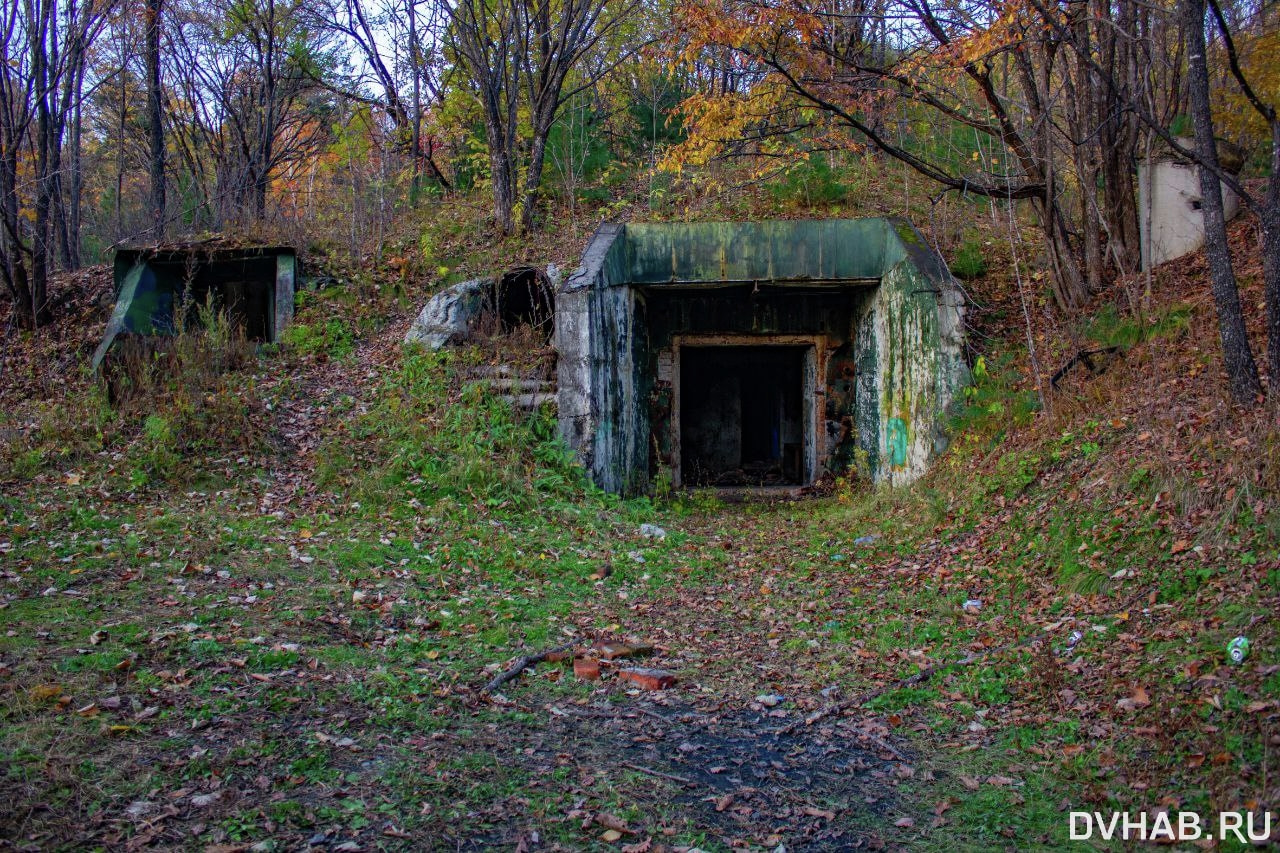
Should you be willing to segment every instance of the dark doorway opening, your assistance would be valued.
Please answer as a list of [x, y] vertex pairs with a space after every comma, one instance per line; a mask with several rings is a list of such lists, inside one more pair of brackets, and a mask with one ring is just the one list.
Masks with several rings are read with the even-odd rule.
[[200, 328], [202, 308], [224, 313], [232, 327], [251, 341], [266, 342], [274, 338], [273, 319], [277, 270], [276, 257], [226, 260], [174, 261], [151, 260], [144, 271], [140, 290], [155, 292], [156, 308], [151, 319], [156, 331], [173, 334], [180, 327], [188, 329]]
[[680, 384], [681, 482], [694, 486], [774, 486], [803, 484], [804, 434], [803, 381], [806, 346], [762, 345], [758, 346], [687, 346], [680, 349]]
[[554, 292], [546, 275], [533, 268], [519, 268], [508, 272], [495, 282], [486, 297], [489, 324], [493, 326], [489, 333], [509, 335], [521, 327], [527, 327], [533, 330], [543, 344], [549, 342], [554, 331]]

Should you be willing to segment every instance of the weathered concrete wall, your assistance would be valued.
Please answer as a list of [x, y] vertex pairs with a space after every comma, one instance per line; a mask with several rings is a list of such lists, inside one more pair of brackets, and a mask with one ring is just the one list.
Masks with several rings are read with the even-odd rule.
[[557, 299], [557, 347], [559, 351], [559, 401], [562, 433], [601, 488], [622, 493], [643, 490], [656, 464], [669, 463], [680, 442], [671, 421], [674, 348], [682, 338], [714, 343], [718, 334], [735, 345], [791, 339], [808, 341], [818, 359], [805, 381], [816, 386], [807, 471], [843, 470], [862, 460], [876, 480], [903, 484], [924, 472], [932, 456], [945, 446], [945, 408], [965, 379], [960, 295], [943, 262], [908, 223], [894, 219], [810, 221], [602, 225], [585, 254], [582, 267], [566, 282]]
[[613, 492], [633, 492], [643, 489], [648, 477], [647, 429], [637, 374], [637, 351], [643, 341], [636, 333], [636, 295], [631, 288], [615, 284], [624, 281], [622, 226], [607, 224], [598, 229], [578, 271], [566, 281], [556, 298], [556, 345], [559, 356], [557, 401], [562, 436], [576, 452], [598, 487]]
[[885, 221], [877, 219], [831, 220], [690, 223], [631, 223], [626, 226], [627, 281], [638, 285], [675, 281], [776, 280], [878, 278], [884, 268]]
[[[1143, 162], [1138, 165], [1139, 215], [1141, 235], [1152, 265], [1178, 258], [1195, 251], [1203, 245], [1205, 236], [1201, 206], [1202, 197], [1197, 169], [1191, 164], [1168, 159], [1150, 164]], [[1221, 187], [1225, 219], [1231, 220], [1239, 212], [1239, 197], [1225, 185]]]

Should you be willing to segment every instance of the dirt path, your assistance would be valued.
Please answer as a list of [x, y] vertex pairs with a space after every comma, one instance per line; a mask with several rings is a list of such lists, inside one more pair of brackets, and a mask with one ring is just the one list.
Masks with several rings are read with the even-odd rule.
[[[268, 377], [264, 383], [264, 396], [273, 400], [273, 430], [279, 452], [270, 471], [271, 485], [263, 494], [258, 508], [261, 513], [283, 513], [292, 516], [308, 512], [318, 492], [315, 480], [317, 454], [336, 417], [357, 417], [367, 412], [371, 392], [398, 358], [409, 319], [401, 317], [393, 320], [372, 336], [361, 338], [350, 355], [340, 359], [331, 359], [322, 354], [304, 359], [292, 369]], [[335, 407], [341, 407], [341, 414], [334, 414]]]

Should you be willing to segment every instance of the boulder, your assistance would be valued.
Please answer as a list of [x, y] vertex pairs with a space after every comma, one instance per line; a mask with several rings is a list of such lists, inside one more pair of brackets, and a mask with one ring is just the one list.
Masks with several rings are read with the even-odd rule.
[[465, 340], [468, 336], [470, 325], [476, 316], [485, 308], [488, 295], [494, 286], [493, 279], [480, 278], [463, 282], [446, 289], [433, 296], [420, 313], [405, 336], [405, 344], [419, 344], [434, 350]]

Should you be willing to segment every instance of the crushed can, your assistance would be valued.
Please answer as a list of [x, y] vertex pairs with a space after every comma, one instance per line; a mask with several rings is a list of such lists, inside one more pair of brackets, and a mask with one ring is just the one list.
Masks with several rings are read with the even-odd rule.
[[1248, 639], [1243, 636], [1238, 636], [1230, 641], [1227, 647], [1227, 655], [1230, 661], [1235, 664], [1241, 664], [1248, 656], [1250, 649], [1250, 644]]

